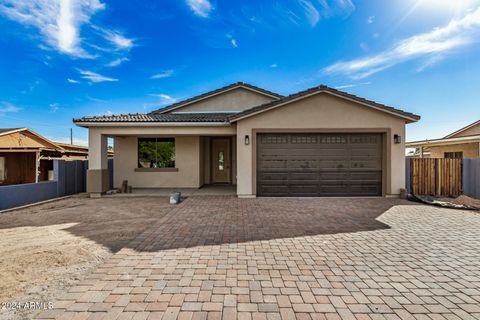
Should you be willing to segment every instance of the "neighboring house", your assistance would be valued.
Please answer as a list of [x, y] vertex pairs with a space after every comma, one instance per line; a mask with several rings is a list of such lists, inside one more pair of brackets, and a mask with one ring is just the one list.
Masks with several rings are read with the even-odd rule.
[[404, 147], [405, 125], [419, 120], [419, 116], [390, 107], [321, 85], [289, 96], [284, 96], [244, 83], [236, 83], [146, 114], [109, 115], [74, 119], [76, 125], [89, 128], [89, 170], [87, 176], [87, 190], [93, 195], [98, 195], [108, 190], [107, 149], [107, 137], [113, 137], [115, 146], [114, 186], [119, 187], [124, 179], [135, 188], [198, 188], [208, 184], [235, 184], [239, 197], [267, 196], [365, 196], [398, 195], [405, 186], [405, 160]]
[[458, 130], [440, 139], [436, 139], [410, 142], [405, 143], [407, 148], [415, 148], [415, 150], [412, 154], [412, 157], [439, 158], [476, 158], [480, 157], [480, 120], [477, 121]]
[[4, 129], [0, 129], [0, 185], [6, 185], [39, 182], [51, 180], [53, 171], [53, 159], [76, 160], [86, 160], [88, 155], [88, 148], [82, 146], [70, 145], [51, 141], [47, 139], [27, 128], [8, 128]]

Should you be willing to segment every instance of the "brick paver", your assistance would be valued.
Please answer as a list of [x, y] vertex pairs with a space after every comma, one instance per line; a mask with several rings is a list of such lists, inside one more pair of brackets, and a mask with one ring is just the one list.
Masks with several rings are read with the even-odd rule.
[[[480, 215], [476, 213], [423, 206], [396, 199], [373, 198], [351, 199], [301, 199], [271, 198], [241, 199], [225, 196], [188, 198], [134, 241], [114, 255], [53, 305], [57, 308], [39, 314], [38, 318], [79, 319], [361, 319], [480, 319]], [[140, 207], [141, 199], [132, 198]]]

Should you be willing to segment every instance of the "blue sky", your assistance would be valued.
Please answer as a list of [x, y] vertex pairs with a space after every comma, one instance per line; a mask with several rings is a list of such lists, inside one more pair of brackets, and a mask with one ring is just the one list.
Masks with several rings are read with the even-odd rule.
[[321, 84], [327, 85], [421, 115], [421, 122], [407, 126], [407, 141], [440, 137], [480, 118], [480, 0], [401, 0], [379, 1], [329, 0], [226, 1], [216, 0], [109, 1], [99, 0], [0, 0], [0, 127], [28, 127], [53, 140], [68, 141], [70, 127], [74, 130], [75, 143], [86, 144], [87, 130], [73, 126], [71, 119], [75, 117], [113, 113], [147, 112], [174, 102], [233, 82], [244, 81], [283, 94], [288, 94]]

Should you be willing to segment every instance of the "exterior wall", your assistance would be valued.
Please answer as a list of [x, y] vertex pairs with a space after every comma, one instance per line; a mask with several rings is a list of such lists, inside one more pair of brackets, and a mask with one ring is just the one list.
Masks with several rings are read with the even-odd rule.
[[[405, 146], [404, 142], [405, 132], [405, 121], [398, 117], [372, 109], [368, 107], [323, 93], [288, 104], [252, 117], [241, 120], [237, 123], [237, 195], [242, 196], [253, 196], [256, 192], [256, 161], [255, 157], [256, 147], [256, 133], [268, 130], [272, 132], [291, 132], [298, 131], [323, 132], [384, 132], [386, 139], [384, 154], [385, 169], [384, 174], [384, 193], [396, 195], [400, 194], [400, 189], [405, 187]], [[399, 134], [402, 138], [402, 144], [393, 144], [393, 134]], [[251, 143], [246, 146], [244, 142], [245, 135], [249, 135]]]
[[119, 188], [123, 180], [128, 180], [129, 185], [131, 185], [135, 188], [151, 188], [172, 187], [197, 188], [201, 186], [203, 182], [200, 176], [201, 172], [200, 165], [201, 167], [200, 136], [175, 136], [175, 164], [177, 171], [158, 172], [156, 171], [138, 172], [134, 170], [138, 167], [138, 154], [137, 137], [115, 137], [114, 144], [115, 148], [114, 159], [114, 187]]
[[204, 153], [204, 168], [203, 172], [204, 178], [204, 184], [210, 184], [211, 182], [211, 151], [210, 147], [211, 141], [211, 137], [204, 137], [203, 145]]
[[275, 100], [276, 99], [242, 88], [239, 88], [211, 97], [181, 108], [172, 111], [172, 113], [179, 112], [194, 112], [217, 111], [215, 112], [224, 111], [240, 111]]
[[480, 124], [477, 125], [472, 127], [452, 136], [451, 138], [455, 138], [469, 136], [476, 135], [480, 135]]
[[472, 143], [442, 146], [428, 147], [428, 151], [430, 152], [430, 158], [444, 158], [444, 152], [463, 152], [463, 158], [475, 158], [480, 157], [479, 148], [480, 144], [477, 142]]

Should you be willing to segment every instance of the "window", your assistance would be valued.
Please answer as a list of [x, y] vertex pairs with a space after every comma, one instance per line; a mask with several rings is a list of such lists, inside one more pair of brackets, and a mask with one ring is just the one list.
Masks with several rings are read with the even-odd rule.
[[463, 152], [445, 152], [444, 154], [444, 158], [449, 159], [459, 159], [463, 158]]
[[175, 168], [175, 138], [138, 138], [138, 168]]
[[218, 169], [219, 171], [223, 171], [224, 169], [224, 155], [223, 151], [220, 151], [218, 157]]

